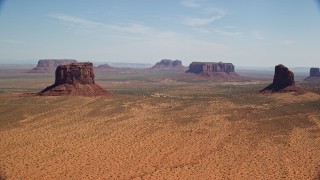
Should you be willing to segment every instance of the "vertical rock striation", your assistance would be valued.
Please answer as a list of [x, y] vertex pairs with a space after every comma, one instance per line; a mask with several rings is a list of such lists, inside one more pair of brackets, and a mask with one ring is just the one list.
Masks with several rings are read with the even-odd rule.
[[74, 64], [64, 65], [58, 66], [55, 73], [55, 83], [56, 85], [65, 84], [78, 84], [76, 83], [83, 84], [92, 84], [96, 83], [94, 81], [95, 76], [93, 72], [93, 67], [92, 63], [72, 63]]

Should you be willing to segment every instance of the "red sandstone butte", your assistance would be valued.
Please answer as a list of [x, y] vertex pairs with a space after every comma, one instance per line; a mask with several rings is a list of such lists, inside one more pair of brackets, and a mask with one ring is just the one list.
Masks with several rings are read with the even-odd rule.
[[93, 70], [93, 66], [92, 63], [70, 63], [72, 64], [62, 65], [58, 66], [55, 72], [55, 83], [38, 93], [38, 95], [49, 96], [77, 95], [92, 96], [99, 96], [112, 94], [110, 92], [105, 90], [95, 83], [94, 79], [95, 77]]
[[275, 66], [275, 72], [274, 76], [273, 83], [268, 86], [262, 90], [260, 91], [263, 92], [292, 92], [301, 91], [301, 89], [295, 85], [294, 77], [294, 73], [291, 71], [285, 66], [281, 64]]

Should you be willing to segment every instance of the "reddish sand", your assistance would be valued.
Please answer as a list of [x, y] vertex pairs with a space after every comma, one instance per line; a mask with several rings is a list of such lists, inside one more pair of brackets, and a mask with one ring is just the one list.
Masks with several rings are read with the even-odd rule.
[[[85, 97], [1, 97], [1, 108], [12, 106], [17, 102], [24, 117], [18, 119], [17, 124], [0, 128], [0, 171], [3, 177], [10, 179], [319, 179], [320, 159], [320, 116], [319, 112], [284, 114], [253, 120], [251, 113], [258, 113], [274, 106], [271, 104], [261, 104], [237, 106], [233, 103], [219, 98], [209, 98], [206, 102], [183, 99], [156, 97], [147, 97], [141, 98], [121, 95], [93, 98]], [[291, 119], [294, 124], [296, 119], [305, 119], [312, 123], [297, 126], [267, 123], [277, 120]], [[270, 97], [282, 103], [287, 99], [295, 99], [295, 102], [303, 102], [304, 99], [294, 95], [275, 95]], [[6, 117], [13, 117], [16, 111], [12, 109], [12, 114], [2, 111]], [[319, 95], [312, 94], [312, 100], [319, 99]], [[24, 112], [23, 108], [30, 108]]]

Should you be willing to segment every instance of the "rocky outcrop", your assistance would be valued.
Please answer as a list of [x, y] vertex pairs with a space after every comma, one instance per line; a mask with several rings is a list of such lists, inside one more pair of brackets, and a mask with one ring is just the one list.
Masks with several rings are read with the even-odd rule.
[[161, 61], [156, 63], [153, 67], [150, 68], [154, 69], [181, 69], [186, 68], [182, 65], [182, 61], [178, 60], [162, 59]]
[[320, 82], [320, 69], [318, 68], [311, 68], [310, 71], [310, 76], [305, 79], [305, 81], [309, 81]]
[[92, 63], [71, 63], [73, 64], [61, 65], [56, 68], [55, 77], [55, 83], [37, 94], [40, 95], [54, 96], [69, 95], [83, 95], [90, 96], [103, 95], [107, 95], [111, 93], [107, 91], [96, 84], [94, 80], [95, 76], [93, 71], [93, 67]]
[[213, 62], [192, 62], [189, 67], [189, 71], [188, 69], [187, 73], [193, 73], [197, 74], [204, 73], [218, 72], [232, 73], [235, 72], [235, 68], [233, 64], [231, 63], [227, 63], [217, 62], [219, 63]]
[[279, 92], [277, 91], [284, 92], [298, 91], [301, 89], [296, 86], [295, 85], [294, 76], [293, 72], [288, 69], [288, 68], [281, 64], [276, 66], [275, 67], [275, 72], [274, 76], [273, 83], [268, 86], [261, 91], [262, 92]]
[[39, 73], [54, 72], [54, 71], [58, 66], [73, 63], [77, 63], [77, 60], [71, 59], [42, 59], [38, 61], [37, 67], [36, 67], [31, 70], [27, 72], [32, 73]]

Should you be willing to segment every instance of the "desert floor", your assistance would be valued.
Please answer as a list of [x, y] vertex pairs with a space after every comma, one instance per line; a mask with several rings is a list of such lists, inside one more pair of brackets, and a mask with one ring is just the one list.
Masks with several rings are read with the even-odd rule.
[[105, 97], [82, 97], [78, 96], [62, 97], [42, 97], [22, 93], [27, 92], [36, 92], [53, 83], [53, 74], [28, 74], [21, 72], [11, 74], [7, 72], [0, 72], [0, 179], [320, 179], [320, 85], [297, 81], [298, 85], [312, 91], [301, 94], [290, 93], [282, 94], [262, 94], [256, 93], [270, 83], [270, 80], [254, 80], [242, 82], [220, 82], [203, 79], [187, 79], [173, 73], [151, 73], [153, 74], [122, 72], [108, 74], [98, 73], [96, 82], [105, 88], [112, 91], [113, 95]]

